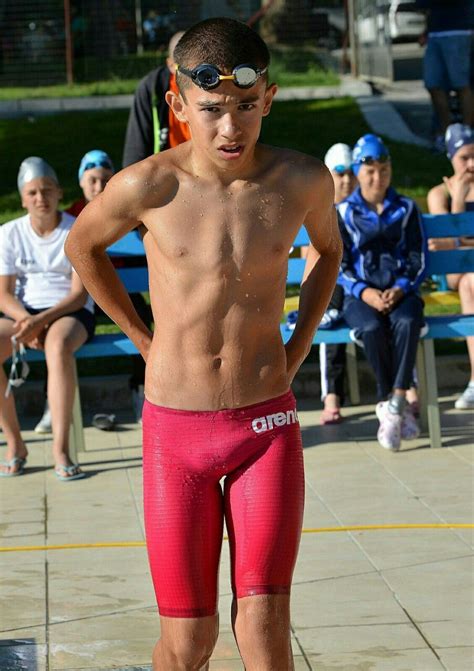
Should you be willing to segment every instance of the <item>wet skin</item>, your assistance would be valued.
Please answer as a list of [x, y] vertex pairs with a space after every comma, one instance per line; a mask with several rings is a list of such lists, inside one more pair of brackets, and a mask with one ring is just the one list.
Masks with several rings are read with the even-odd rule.
[[[228, 81], [208, 93], [193, 85], [185, 91], [186, 100], [169, 92], [169, 102], [178, 118], [190, 124], [192, 140], [172, 150], [153, 156], [117, 174], [78, 218], [65, 249], [93, 297], [131, 337], [147, 361], [145, 393], [149, 401], [159, 405], [190, 410], [215, 409], [253, 404], [284, 393], [310, 346], [312, 334], [326, 306], [336, 278], [340, 255], [340, 243], [333, 207], [333, 189], [331, 175], [317, 159], [299, 153], [257, 144], [262, 116], [268, 114], [275, 89], [261, 80], [250, 90], [241, 90]], [[105, 247], [139, 224], [145, 225], [144, 243], [149, 266], [151, 302], [156, 326], [153, 340], [134, 312], [105, 255]], [[318, 268], [311, 275], [312, 300], [303, 299], [300, 324], [286, 349], [281, 342], [279, 326], [284, 301], [288, 254], [295, 234], [304, 221], [319, 255]]]

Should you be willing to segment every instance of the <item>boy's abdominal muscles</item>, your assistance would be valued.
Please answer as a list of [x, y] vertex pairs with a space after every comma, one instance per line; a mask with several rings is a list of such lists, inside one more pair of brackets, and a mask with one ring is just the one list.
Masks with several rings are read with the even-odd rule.
[[281, 309], [279, 302], [263, 312], [236, 302], [224, 311], [221, 305], [214, 305], [212, 309], [186, 311], [183, 307], [160, 319], [160, 309], [155, 311], [155, 334], [147, 362], [145, 392], [147, 400], [161, 406], [187, 410], [214, 410], [246, 406], [273, 398], [286, 392], [289, 387], [286, 365], [286, 356], [279, 329]]

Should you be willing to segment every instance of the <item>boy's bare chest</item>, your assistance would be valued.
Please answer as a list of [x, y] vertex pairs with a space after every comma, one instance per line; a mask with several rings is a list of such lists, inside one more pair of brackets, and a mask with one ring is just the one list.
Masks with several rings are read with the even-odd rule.
[[282, 191], [250, 187], [236, 191], [187, 189], [180, 192], [165, 206], [149, 212], [145, 223], [153, 235], [162, 253], [168, 256], [181, 258], [198, 256], [217, 261], [232, 257], [245, 258], [257, 256], [265, 251], [274, 254], [287, 253], [295, 234], [302, 222], [303, 213], [299, 212], [298, 204]]

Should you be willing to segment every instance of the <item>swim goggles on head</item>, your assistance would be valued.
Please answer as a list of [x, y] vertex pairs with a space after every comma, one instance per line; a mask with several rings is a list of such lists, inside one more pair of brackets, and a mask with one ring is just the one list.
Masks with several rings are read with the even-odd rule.
[[18, 344], [15, 336], [12, 336], [11, 340], [12, 346], [12, 362], [7, 387], [5, 393], [5, 398], [7, 398], [11, 391], [12, 387], [19, 387], [25, 382], [30, 370], [25, 358], [26, 356], [26, 350], [23, 343]]
[[95, 168], [103, 168], [108, 169], [113, 171], [113, 167], [110, 162], [106, 161], [107, 160], [104, 160], [100, 161], [96, 161], [90, 162], [85, 165], [82, 170], [82, 173]]
[[352, 175], [353, 173], [352, 168], [341, 164], [334, 166], [333, 171], [342, 176], [343, 175]]
[[196, 85], [205, 90], [210, 90], [218, 87], [221, 81], [226, 80], [233, 81], [234, 85], [244, 89], [252, 87], [262, 75], [266, 73], [268, 68], [261, 69], [249, 64], [243, 64], [235, 67], [230, 75], [225, 75], [220, 72], [216, 66], [209, 64], [203, 63], [190, 70], [178, 65], [176, 67], [177, 71], [191, 78]]
[[377, 162], [381, 163], [385, 163], [390, 162], [390, 156], [387, 154], [382, 154], [378, 156], [366, 156], [356, 159], [355, 163], [368, 165], [372, 165]]

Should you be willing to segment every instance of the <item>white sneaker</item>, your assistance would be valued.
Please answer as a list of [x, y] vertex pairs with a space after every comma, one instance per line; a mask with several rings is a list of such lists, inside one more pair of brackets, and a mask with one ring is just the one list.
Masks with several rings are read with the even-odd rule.
[[462, 395], [460, 397], [455, 403], [455, 409], [465, 410], [474, 409], [474, 384], [470, 384], [466, 388]]
[[52, 428], [51, 417], [49, 406], [47, 400], [44, 409], [43, 415], [40, 420], [37, 424], [34, 429], [35, 432], [41, 434], [48, 434], [52, 432]]
[[132, 389], [132, 398], [134, 413], [135, 413], [136, 421], [141, 424], [142, 418], [142, 412], [144, 400], [145, 399], [144, 394], [144, 385], [139, 385], [137, 390]]
[[388, 401], [379, 402], [376, 407], [376, 415], [380, 422], [380, 425], [377, 434], [377, 438], [380, 445], [385, 449], [393, 451], [397, 451], [400, 449], [401, 441], [401, 434], [402, 416], [400, 415], [391, 413], [388, 409]]
[[413, 440], [419, 437], [420, 433], [420, 428], [418, 423], [416, 419], [410, 404], [407, 404], [404, 410], [402, 415], [401, 430], [401, 440]]

